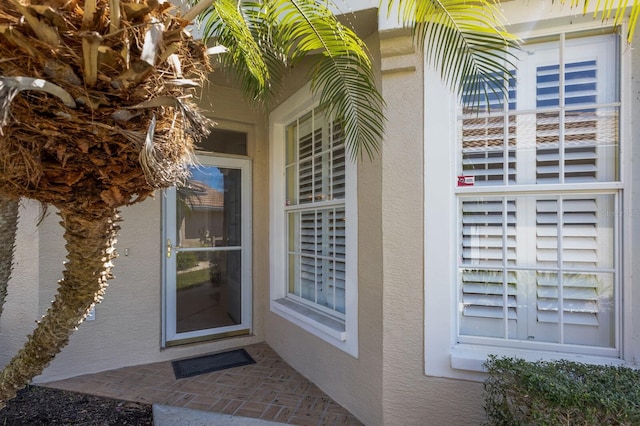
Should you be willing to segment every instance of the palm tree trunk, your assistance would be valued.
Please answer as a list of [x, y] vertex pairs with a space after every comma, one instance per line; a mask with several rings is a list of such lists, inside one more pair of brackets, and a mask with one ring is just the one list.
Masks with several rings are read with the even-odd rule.
[[60, 211], [61, 223], [65, 230], [64, 236], [66, 243], [68, 261], [54, 301], [21, 350], [0, 373], [0, 408], [4, 407], [4, 402], [12, 398], [48, 365], [67, 343], [71, 334], [84, 319], [93, 305], [101, 300], [111, 274], [112, 260], [115, 256], [114, 246], [118, 229], [117, 223], [119, 219], [117, 211], [113, 209], [92, 216], [69, 211]]
[[0, 236], [2, 236], [2, 242], [0, 245], [0, 316], [2, 315], [3, 307], [7, 294], [8, 283], [13, 269], [13, 259], [18, 218], [18, 199], [3, 195], [0, 195]]

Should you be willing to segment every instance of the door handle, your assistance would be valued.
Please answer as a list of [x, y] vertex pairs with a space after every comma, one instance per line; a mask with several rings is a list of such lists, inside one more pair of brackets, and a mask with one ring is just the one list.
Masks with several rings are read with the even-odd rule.
[[173, 246], [171, 240], [172, 239], [167, 239], [166, 246], [166, 255], [169, 259], [171, 257], [172, 251], [173, 248], [178, 249], [181, 247], [179, 246]]

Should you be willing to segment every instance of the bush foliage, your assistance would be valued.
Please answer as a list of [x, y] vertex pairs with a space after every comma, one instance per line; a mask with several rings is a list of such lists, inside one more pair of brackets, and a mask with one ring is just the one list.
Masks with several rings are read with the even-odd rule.
[[620, 366], [609, 366], [585, 364], [561, 360], [550, 362], [543, 361], [533, 362], [510, 358], [498, 358], [493, 356], [484, 364], [490, 374], [484, 385], [485, 395], [485, 411], [491, 425], [640, 425], [640, 371]]
[[196, 254], [193, 252], [178, 252], [177, 255], [177, 270], [184, 270], [192, 268], [198, 265], [198, 260]]

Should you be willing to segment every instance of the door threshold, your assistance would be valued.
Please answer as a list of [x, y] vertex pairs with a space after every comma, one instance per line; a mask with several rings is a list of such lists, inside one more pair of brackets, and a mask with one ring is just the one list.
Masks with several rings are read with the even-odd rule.
[[251, 329], [241, 329], [243, 330], [238, 330], [214, 334], [205, 336], [201, 336], [189, 338], [173, 340], [166, 342], [166, 347], [171, 347], [190, 344], [197, 343], [226, 339], [230, 338], [243, 336], [247, 336], [251, 334]]

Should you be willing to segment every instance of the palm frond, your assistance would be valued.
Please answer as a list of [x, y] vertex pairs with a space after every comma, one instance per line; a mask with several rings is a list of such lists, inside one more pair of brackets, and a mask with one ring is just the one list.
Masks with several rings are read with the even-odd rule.
[[214, 37], [221, 44], [229, 49], [228, 53], [221, 56], [224, 65], [229, 66], [231, 71], [242, 78], [244, 92], [253, 94], [263, 92], [267, 86], [270, 78], [269, 69], [263, 58], [262, 50], [252, 33], [251, 28], [247, 23], [247, 16], [243, 13], [244, 9], [239, 3], [233, 0], [216, 0], [203, 13], [204, 17], [204, 34], [205, 40]]
[[[603, 22], [612, 20], [613, 25], [616, 27], [620, 26], [627, 18], [626, 12], [628, 11], [627, 43], [632, 43], [638, 18], [640, 14], [640, 0], [633, 0], [630, 6], [628, 0], [618, 0], [617, 2], [610, 0], [605, 2], [597, 1], [593, 14], [593, 18], [597, 19], [599, 15]], [[582, 12], [584, 16], [589, 12], [589, 0], [584, 0], [582, 3]], [[581, 0], [570, 0], [570, 7], [578, 7]], [[566, 4], [567, 0], [561, 0], [561, 4]]]
[[282, 18], [278, 24], [274, 38], [281, 40], [296, 40], [286, 53], [294, 62], [312, 54], [319, 54], [320, 58], [316, 66], [310, 69], [311, 91], [320, 95], [320, 106], [340, 121], [343, 127], [347, 147], [352, 156], [356, 157], [366, 152], [370, 158], [377, 150], [384, 130], [384, 118], [382, 112], [385, 103], [376, 87], [373, 69], [366, 46], [352, 30], [339, 23], [323, 3], [312, 0], [274, 0], [272, 13]]
[[[312, 57], [315, 61], [310, 70], [309, 77], [313, 94], [319, 96], [320, 106], [342, 124], [348, 149], [354, 158], [365, 152], [370, 156], [377, 150], [384, 129], [383, 100], [375, 85], [373, 69], [366, 46], [352, 30], [342, 25], [321, 0], [270, 0], [248, 1], [218, 0], [202, 14], [205, 24], [204, 30], [206, 37], [212, 37], [229, 49], [230, 54], [219, 56], [225, 68], [239, 78], [243, 92], [252, 99], [268, 104], [278, 93], [289, 68], [304, 58]], [[222, 12], [234, 8], [234, 21], [223, 19]], [[251, 65], [260, 61], [259, 72], [253, 72]], [[243, 26], [240, 32], [234, 26]]]
[[9, 106], [15, 97], [20, 91], [27, 90], [42, 91], [50, 94], [60, 99], [68, 108], [76, 108], [76, 102], [70, 94], [59, 86], [45, 80], [28, 77], [16, 77], [0, 76], [0, 135], [4, 134], [2, 128], [7, 124], [10, 112]]
[[[291, 40], [284, 40], [275, 36], [279, 18], [274, 12], [272, 2], [265, 2], [243, 1], [237, 5], [243, 16], [245, 24], [258, 49], [257, 52], [260, 56], [266, 68], [265, 83], [260, 85], [252, 74], [245, 71], [243, 61], [238, 62], [232, 55], [221, 55], [220, 59], [224, 69], [230, 71], [241, 81], [244, 92], [251, 99], [260, 103], [266, 111], [282, 89], [290, 64], [290, 59], [286, 53], [289, 45], [295, 41]], [[233, 39], [216, 36], [219, 42], [228, 47], [230, 51], [234, 52], [238, 51], [237, 43]]]
[[311, 80], [312, 87], [320, 88], [320, 106], [326, 110], [330, 115], [335, 116], [342, 125], [346, 146], [352, 157], [357, 157], [365, 151], [370, 159], [379, 150], [379, 142], [384, 131], [384, 120], [381, 113], [383, 106], [383, 101], [376, 88], [372, 86], [373, 76], [362, 73], [361, 64], [351, 56], [333, 57], [324, 57], [318, 64]]
[[497, 3], [493, 0], [480, 0], [472, 2], [465, 0], [389, 0], [389, 13], [397, 6], [404, 26], [412, 28], [414, 40], [425, 54], [427, 61], [436, 67], [445, 83], [452, 88], [460, 95], [464, 92], [463, 103], [467, 106], [477, 105], [488, 98], [492, 92], [506, 93], [507, 89], [504, 83], [510, 77], [515, 65], [515, 54], [519, 45], [519, 40], [504, 29], [502, 16]]

